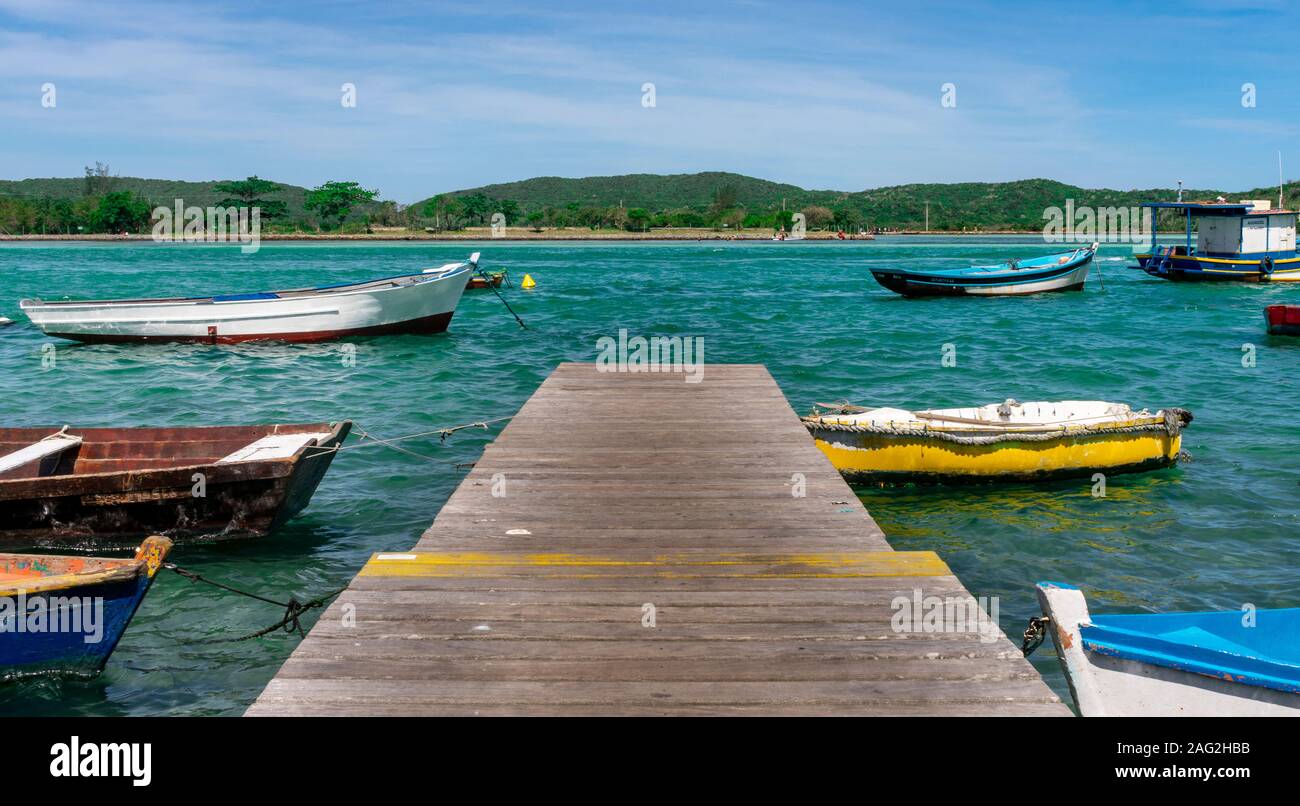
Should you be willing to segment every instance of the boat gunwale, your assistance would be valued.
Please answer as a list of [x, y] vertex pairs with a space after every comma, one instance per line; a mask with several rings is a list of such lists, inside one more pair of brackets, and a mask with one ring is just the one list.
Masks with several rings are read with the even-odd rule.
[[[204, 305], [231, 305], [286, 302], [374, 294], [408, 289], [448, 279], [471, 272], [469, 264], [463, 264], [459, 268], [438, 273], [422, 273], [398, 275], [329, 287], [284, 289], [258, 293], [289, 295], [255, 299], [217, 300], [216, 295], [189, 297], [112, 299], [104, 300], [70, 300], [46, 301], [39, 298], [27, 298], [19, 301], [19, 308], [27, 313], [49, 309], [74, 310], [85, 307], [91, 310], [108, 310], [133, 307], [186, 308]], [[419, 277], [415, 282], [399, 285], [392, 281]], [[379, 288], [364, 288], [370, 284], [393, 283]], [[54, 322], [53, 324], [69, 324], [66, 322]]]
[[[969, 279], [983, 281], [1018, 277], [1021, 282], [1035, 282], [1050, 279], [1078, 268], [1093, 259], [1095, 252], [1090, 246], [1077, 249], [1058, 252], [1027, 259], [1024, 264], [1018, 263], [1014, 267], [1008, 264], [991, 264], [943, 269], [907, 269], [869, 268], [873, 275], [879, 274], [896, 275], [918, 282], [925, 282], [922, 278]], [[1046, 261], [1063, 256], [1073, 256], [1064, 263], [1036, 263], [1040, 261]], [[967, 284], [976, 286], [980, 283], [972, 282]]]
[[[26, 596], [93, 585], [117, 582], [126, 582], [137, 578], [147, 570], [147, 561], [142, 558], [95, 558], [93, 559], [113, 560], [121, 564], [114, 567], [81, 573], [65, 573], [27, 579], [8, 581], [0, 581], [0, 598]], [[0, 553], [0, 558], [29, 558], [48, 557], [52, 555]]]
[[[87, 571], [71, 572], [0, 582], [0, 597], [5, 598], [49, 593], [54, 591], [133, 581], [138, 580], [143, 573], [151, 582], [175, 544], [169, 539], [156, 534], [146, 538], [137, 546], [134, 556], [129, 558], [88, 557], [81, 558], [110, 566]], [[65, 559], [66, 555], [15, 553], [0, 553], [0, 558], [37, 561], [55, 559]]]
[[[972, 425], [955, 424], [951, 427], [939, 427], [925, 421], [891, 421], [887, 424], [863, 424], [858, 422], [839, 420], [828, 420], [824, 417], [805, 417], [801, 418], [810, 429], [821, 427], [827, 430], [837, 430], [845, 428], [887, 436], [893, 431], [899, 436], [920, 437], [915, 431], [948, 433], [966, 436], [977, 436], [983, 434], [1058, 434], [1063, 437], [1076, 435], [1103, 434], [1121, 429], [1164, 424], [1163, 408], [1159, 413], [1144, 417], [1136, 417], [1126, 420], [1092, 424], [1074, 425], [1067, 423], [1056, 425], [1001, 425], [992, 421], [985, 425]], [[908, 427], [908, 422], [915, 422], [918, 427]]]
[[[351, 431], [351, 419], [325, 423], [272, 425], [266, 435], [304, 433], [314, 433], [309, 431], [278, 432], [274, 430], [283, 427], [327, 428], [330, 434], [323, 442], [339, 441], [340, 445], [327, 447], [319, 442], [301, 446], [292, 456], [221, 463], [219, 458], [203, 463], [169, 467], [144, 468], [86, 473], [80, 473], [7, 479], [0, 479], [0, 501], [17, 501], [34, 498], [56, 498], [113, 493], [173, 486], [190, 487], [192, 473], [203, 472], [207, 484], [218, 484], [290, 477], [309, 449], [324, 453], [337, 451], [343, 442], [339, 436], [345, 428]], [[68, 483], [72, 480], [85, 482], [65, 491], [45, 490], [55, 481]], [[179, 485], [158, 483], [164, 475], [179, 475]], [[251, 426], [196, 426], [195, 429], [233, 429]], [[133, 482], [116, 485], [105, 483], [117, 479]], [[129, 444], [136, 441], [120, 440]]]

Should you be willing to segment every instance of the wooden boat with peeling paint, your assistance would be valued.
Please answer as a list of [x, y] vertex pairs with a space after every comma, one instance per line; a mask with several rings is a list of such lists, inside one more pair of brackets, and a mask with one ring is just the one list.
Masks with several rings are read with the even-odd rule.
[[346, 337], [409, 333], [440, 333], [446, 330], [480, 256], [475, 252], [467, 262], [449, 264], [419, 273], [348, 284], [257, 293], [178, 298], [46, 302], [38, 299], [22, 299], [19, 307], [46, 335], [84, 342], [192, 342], [224, 344], [252, 341], [314, 342]]
[[0, 545], [46, 545], [81, 548], [109, 545], [134, 545], [142, 535], [163, 534], [170, 537], [210, 539], [266, 535], [306, 508], [351, 427], [350, 421], [311, 424], [158, 428], [0, 428]]
[[1080, 715], [1089, 716], [1300, 716], [1300, 608], [1239, 610], [1189, 613], [1091, 614], [1084, 593], [1072, 585], [1041, 581], [1037, 586], [1038, 599]]
[[1159, 469], [1174, 465], [1180, 456], [1182, 430], [1193, 420], [1191, 412], [1177, 408], [1135, 411], [1126, 404], [1103, 401], [1046, 401], [1022, 403], [1010, 398], [1002, 403], [973, 407], [911, 411], [891, 407], [865, 408], [844, 403], [818, 405], [803, 421], [818, 446], [848, 481], [865, 484], [965, 484], [1004, 481], [1032, 482], [1058, 478], [1085, 477], [1099, 472], [1109, 475]]
[[132, 619], [172, 546], [172, 542], [163, 536], [150, 536], [139, 546], [132, 559], [0, 553], [0, 681], [42, 675], [93, 678], [101, 672]]

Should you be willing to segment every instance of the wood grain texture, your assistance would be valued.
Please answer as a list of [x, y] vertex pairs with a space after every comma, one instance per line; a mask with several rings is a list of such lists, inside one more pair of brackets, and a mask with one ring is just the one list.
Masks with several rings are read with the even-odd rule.
[[416, 545], [375, 556], [327, 611], [247, 713], [251, 715], [848, 715], [1068, 715], [1068, 711], [1002, 633], [897, 631], [892, 622], [895, 598], [970, 596], [939, 557], [929, 552], [894, 552], [860, 501], [817, 448], [764, 366], [708, 365], [696, 385], [673, 373], [600, 373], [591, 365], [563, 364], [551, 374], [456, 489]]

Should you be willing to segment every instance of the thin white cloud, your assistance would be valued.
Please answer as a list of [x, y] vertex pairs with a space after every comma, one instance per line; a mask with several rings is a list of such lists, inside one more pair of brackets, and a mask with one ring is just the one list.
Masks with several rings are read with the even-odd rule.
[[[762, 4], [741, 11], [679, 5], [618, 12], [506, 2], [441, 4], [434, 13], [416, 4], [385, 4], [363, 12], [345, 4], [317, 3], [311, 15], [277, 16], [273, 7], [252, 14], [221, 6], [147, 2], [126, 13], [97, 2], [0, 0], [0, 111], [12, 129], [0, 144], [0, 170], [10, 176], [74, 173], [86, 161], [103, 158], [125, 173], [195, 179], [255, 174], [306, 184], [353, 177], [403, 201], [458, 187], [541, 174], [732, 169], [798, 184], [849, 190], [909, 181], [965, 181], [1047, 176], [1081, 182], [1107, 165], [1108, 182], [1170, 161], [1161, 143], [1131, 137], [1132, 113], [1119, 111], [1091, 86], [1087, 60], [1060, 60], [1070, 36], [1053, 46], [1030, 40], [1014, 49], [987, 45], [995, 23], [973, 14], [962, 22], [913, 26], [899, 12], [881, 13], [868, 29], [840, 26], [829, 8]], [[1221, 134], [1287, 136], [1291, 124], [1266, 117], [1248, 125], [1214, 116], [1185, 116], [1182, 127]], [[39, 86], [47, 80], [59, 85], [58, 109], [41, 108]], [[343, 81], [358, 85], [359, 107], [344, 110], [338, 102]], [[954, 110], [939, 105], [942, 82], [956, 84], [958, 104]], [[657, 107], [640, 106], [641, 84], [656, 84]]]

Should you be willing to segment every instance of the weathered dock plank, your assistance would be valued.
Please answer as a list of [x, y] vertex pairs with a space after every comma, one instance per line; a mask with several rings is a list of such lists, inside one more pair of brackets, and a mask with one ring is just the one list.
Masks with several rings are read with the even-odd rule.
[[564, 364], [543, 383], [450, 497], [413, 549], [375, 555], [326, 613], [250, 709], [249, 715], [764, 714], [966, 714], [1063, 715], [1069, 713], [1003, 634], [897, 631], [892, 620], [895, 598], [970, 596], [943, 562], [932, 552], [894, 552], [862, 504], [814, 445], [765, 367], [709, 364], [700, 383], [688, 384], [680, 373], [598, 373], [592, 365]]

